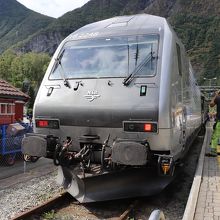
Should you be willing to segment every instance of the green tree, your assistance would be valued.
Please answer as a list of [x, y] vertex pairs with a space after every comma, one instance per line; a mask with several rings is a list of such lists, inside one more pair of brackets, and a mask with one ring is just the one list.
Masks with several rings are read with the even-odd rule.
[[5, 79], [3, 80], [11, 81], [12, 75], [11, 69], [11, 65], [13, 61], [16, 57], [16, 55], [13, 51], [9, 50], [7, 51], [3, 54], [0, 57], [0, 78]]
[[30, 80], [33, 87], [35, 88], [39, 88], [40, 84], [45, 73], [47, 67], [49, 63], [50, 59], [49, 55], [42, 53], [28, 53], [23, 55], [23, 74], [26, 78]]
[[30, 83], [30, 88], [28, 89], [28, 93], [31, 98], [32, 99], [29, 101], [29, 105], [32, 109], [34, 103], [35, 95], [40, 85], [45, 72], [50, 60], [50, 56], [44, 53], [32, 53], [34, 52], [23, 54], [16, 54], [15, 52], [9, 51], [4, 52], [0, 57], [0, 78], [6, 80], [12, 84], [16, 87], [22, 89], [23, 83], [27, 79]]

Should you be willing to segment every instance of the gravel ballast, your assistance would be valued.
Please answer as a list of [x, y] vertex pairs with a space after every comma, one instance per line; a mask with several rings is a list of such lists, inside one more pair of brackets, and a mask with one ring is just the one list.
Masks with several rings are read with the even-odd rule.
[[3, 220], [11, 219], [19, 213], [26, 211], [31, 208], [36, 206], [47, 200], [57, 194], [61, 191], [61, 187], [56, 183], [56, 172], [55, 172], [36, 178], [34, 178], [24, 183], [20, 183], [18, 184], [5, 189], [0, 190], [0, 219]]

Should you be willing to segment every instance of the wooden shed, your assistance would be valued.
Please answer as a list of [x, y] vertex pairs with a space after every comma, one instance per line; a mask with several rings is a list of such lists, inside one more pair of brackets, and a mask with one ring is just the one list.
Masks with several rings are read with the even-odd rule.
[[28, 100], [30, 97], [26, 94], [22, 92], [18, 89], [11, 85], [7, 82], [4, 80], [0, 80], [0, 125], [6, 124], [10, 124], [15, 122], [19, 120], [23, 120], [23, 113], [24, 105]]

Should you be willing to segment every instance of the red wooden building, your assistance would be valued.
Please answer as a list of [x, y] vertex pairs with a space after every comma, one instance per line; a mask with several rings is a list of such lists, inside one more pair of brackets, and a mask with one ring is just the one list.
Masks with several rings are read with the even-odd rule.
[[3, 80], [0, 80], [0, 125], [5, 124], [10, 124], [15, 122], [21, 119], [22, 121], [23, 119], [23, 114], [24, 104], [28, 101], [29, 97], [29, 96], [22, 92], [18, 89], [11, 85], [7, 82]]

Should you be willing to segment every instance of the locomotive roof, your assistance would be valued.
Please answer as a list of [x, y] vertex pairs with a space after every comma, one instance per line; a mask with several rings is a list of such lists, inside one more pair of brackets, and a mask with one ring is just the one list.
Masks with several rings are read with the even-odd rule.
[[71, 34], [68, 38], [68, 39], [72, 39], [74, 40], [91, 38], [98, 37], [106, 36], [125, 35], [134, 34], [155, 33], [160, 32], [160, 31], [165, 29], [165, 25], [170, 27], [165, 18], [162, 17], [145, 14], [139, 14], [137, 15], [121, 16], [108, 19], [93, 23], [87, 25], [79, 29]]

